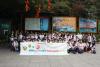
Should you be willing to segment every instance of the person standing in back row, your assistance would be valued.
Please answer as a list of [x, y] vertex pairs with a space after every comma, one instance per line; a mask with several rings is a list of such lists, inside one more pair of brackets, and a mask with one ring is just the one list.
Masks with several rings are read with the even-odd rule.
[[87, 38], [89, 46], [88, 47], [88, 51], [92, 50], [91, 49], [92, 41], [92, 37], [90, 33]]
[[96, 45], [96, 39], [95, 35], [92, 35], [92, 44], [91, 49], [91, 53], [96, 54], [96, 47], [95, 49]]

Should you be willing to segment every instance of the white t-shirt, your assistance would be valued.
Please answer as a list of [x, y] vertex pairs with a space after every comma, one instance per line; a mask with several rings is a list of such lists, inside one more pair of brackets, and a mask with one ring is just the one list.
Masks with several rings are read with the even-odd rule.
[[34, 35], [31, 35], [31, 38], [34, 39], [35, 38]]
[[92, 36], [88, 36], [88, 42], [92, 42]]
[[19, 39], [22, 39], [23, 37], [23, 35], [21, 33], [19, 36]]
[[76, 41], [77, 39], [75, 34], [73, 40]]
[[78, 45], [79, 49], [85, 50], [84, 49], [85, 45], [86, 47], [85, 43], [78, 43]]
[[69, 37], [68, 35], [67, 40], [71, 39], [70, 35]]
[[40, 39], [43, 39], [44, 37], [44, 35], [40, 35]]
[[70, 41], [69, 40], [66, 34], [65, 36], [66, 42]]
[[10, 37], [10, 40], [13, 41], [14, 41], [14, 37]]
[[68, 44], [68, 48], [72, 48], [72, 43], [70, 41]]
[[82, 35], [80, 34], [77, 35], [78, 39], [82, 39]]
[[36, 40], [38, 37], [36, 34], [35, 36]]
[[14, 41], [13, 44], [14, 47], [18, 47], [18, 42], [16, 41]]

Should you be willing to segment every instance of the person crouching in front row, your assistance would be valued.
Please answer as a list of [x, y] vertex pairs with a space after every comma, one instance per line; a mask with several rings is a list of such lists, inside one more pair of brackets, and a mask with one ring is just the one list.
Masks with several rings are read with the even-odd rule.
[[84, 53], [84, 50], [86, 46], [86, 43], [85, 43], [81, 41], [80, 40], [77, 44], [78, 48], [78, 51], [76, 51], [80, 54]]
[[67, 50], [69, 54], [70, 53], [76, 54], [78, 49], [77, 46], [76, 41], [69, 40], [68, 43], [69, 49]]

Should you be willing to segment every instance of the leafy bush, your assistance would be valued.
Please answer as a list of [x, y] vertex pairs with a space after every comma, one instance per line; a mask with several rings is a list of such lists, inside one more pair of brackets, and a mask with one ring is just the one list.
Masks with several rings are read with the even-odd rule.
[[96, 34], [97, 43], [98, 42], [100, 42], [100, 34]]

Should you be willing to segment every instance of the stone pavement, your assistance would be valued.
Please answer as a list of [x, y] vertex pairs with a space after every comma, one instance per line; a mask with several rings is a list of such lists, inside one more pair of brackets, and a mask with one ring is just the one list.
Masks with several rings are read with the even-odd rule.
[[82, 54], [74, 54], [76, 55], [72, 54], [67, 56], [68, 55], [62, 56], [20, 56], [19, 53], [13, 52], [12, 52], [8, 49], [6, 49], [0, 48], [0, 67], [99, 67], [100, 65], [100, 44], [97, 44], [96, 51], [97, 49], [97, 54], [86, 53]]

